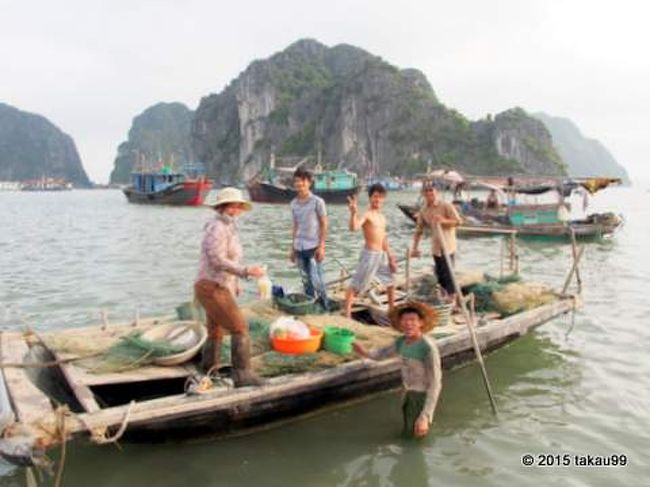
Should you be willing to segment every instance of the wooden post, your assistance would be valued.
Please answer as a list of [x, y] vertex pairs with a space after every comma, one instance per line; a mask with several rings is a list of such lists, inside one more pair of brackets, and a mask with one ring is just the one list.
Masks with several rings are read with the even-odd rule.
[[497, 416], [497, 410], [495, 401], [492, 392], [491, 387], [476, 334], [473, 320], [469, 312], [464, 297], [463, 299], [462, 291], [458, 283], [449, 255], [447, 247], [442, 231], [441, 225], [437, 222], [434, 227], [435, 235], [440, 244], [444, 258], [450, 272], [451, 279], [467, 325], [477, 360], [481, 369], [483, 381], [485, 386], [493, 413]]
[[[575, 261], [577, 257], [578, 250], [576, 237], [574, 228], [570, 228], [570, 232], [572, 247], [572, 252], [573, 260]], [[582, 281], [578, 266], [576, 268], [575, 273], [577, 282], [578, 294], [581, 294], [582, 288]]]
[[510, 250], [510, 271], [511, 273], [515, 273], [516, 267], [516, 235], [517, 234], [513, 233], [510, 238], [509, 244]]
[[571, 280], [578, 267], [579, 262], [584, 252], [585, 247], [581, 246], [578, 251], [577, 254], [573, 260], [573, 262], [569, 272], [565, 280], [561, 293], [562, 295], [566, 294]]

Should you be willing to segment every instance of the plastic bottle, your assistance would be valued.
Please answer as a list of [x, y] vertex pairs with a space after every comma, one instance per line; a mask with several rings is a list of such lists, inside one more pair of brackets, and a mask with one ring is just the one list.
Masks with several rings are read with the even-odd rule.
[[269, 277], [266, 271], [266, 265], [265, 268], [265, 273], [262, 277], [257, 280], [258, 288], [258, 295], [261, 300], [270, 300], [272, 296], [272, 282]]

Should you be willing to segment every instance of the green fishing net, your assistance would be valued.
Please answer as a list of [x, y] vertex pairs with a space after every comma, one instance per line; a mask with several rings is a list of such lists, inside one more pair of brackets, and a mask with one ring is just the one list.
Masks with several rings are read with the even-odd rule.
[[96, 362], [91, 371], [95, 373], [104, 373], [117, 372], [135, 369], [142, 366], [150, 364], [157, 358], [173, 355], [183, 352], [186, 348], [173, 345], [166, 341], [148, 340], [141, 338], [141, 332], [135, 332], [122, 337], [113, 345], [103, 352]]
[[480, 313], [491, 312], [497, 312], [504, 316], [508, 316], [546, 304], [556, 299], [551, 290], [543, 286], [523, 282], [520, 276], [514, 274], [498, 278], [487, 276], [486, 281], [469, 287], [466, 291], [474, 294], [476, 311]]

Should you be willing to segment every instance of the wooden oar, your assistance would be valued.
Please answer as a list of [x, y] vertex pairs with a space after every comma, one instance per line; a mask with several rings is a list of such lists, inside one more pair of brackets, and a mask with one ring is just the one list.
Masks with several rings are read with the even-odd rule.
[[438, 238], [445, 261], [456, 293], [469, 331], [476, 357], [481, 369], [483, 380], [490, 402], [491, 407], [494, 415], [498, 415], [496, 404], [492, 392], [491, 387], [475, 331], [473, 318], [468, 311], [467, 306], [455, 274], [444, 238], [440, 224], [436, 223], [434, 227], [435, 237]]

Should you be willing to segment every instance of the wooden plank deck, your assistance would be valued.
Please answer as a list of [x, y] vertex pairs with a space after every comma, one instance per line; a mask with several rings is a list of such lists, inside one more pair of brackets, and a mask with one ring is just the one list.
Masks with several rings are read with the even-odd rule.
[[[236, 389], [198, 396], [176, 395], [139, 403], [132, 407], [129, 416], [129, 426], [135, 428], [152, 423], [172, 423], [175, 419], [203, 414], [221, 415], [232, 418], [261, 415], [268, 412], [268, 405], [284, 401], [298, 401], [325, 388], [335, 391], [347, 386], [399, 376], [400, 360], [396, 358], [378, 362], [362, 359], [346, 363], [327, 370], [271, 379], [267, 385], [261, 387]], [[564, 299], [502, 320], [494, 320], [477, 329], [477, 336], [481, 350], [486, 350], [524, 334], [547, 321], [572, 310], [576, 304], [573, 299]], [[82, 414], [68, 426], [71, 433], [81, 433], [88, 428], [118, 428], [122, 423], [130, 407], [125, 405], [105, 409], [95, 413]], [[448, 360], [457, 354], [465, 354], [473, 351], [468, 331], [464, 330], [437, 340], [443, 362], [458, 363]]]
[[[28, 376], [25, 368], [5, 367], [1, 370], [4, 375], [7, 390], [15, 413], [19, 421], [25, 423], [32, 423], [37, 421], [53, 411], [52, 403], [47, 395], [34, 385]], [[29, 350], [28, 346], [25, 341], [23, 333], [17, 332], [1, 331], [0, 336], [0, 360], [4, 363], [22, 363]]]

